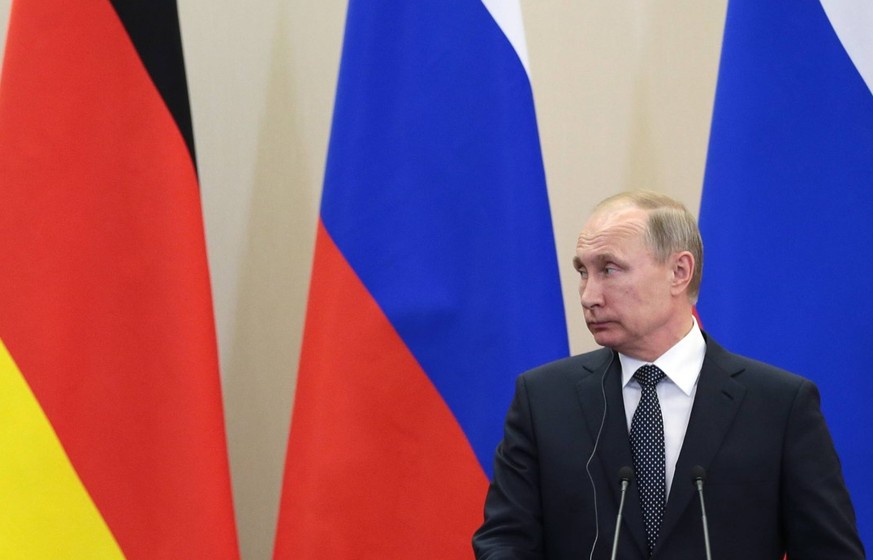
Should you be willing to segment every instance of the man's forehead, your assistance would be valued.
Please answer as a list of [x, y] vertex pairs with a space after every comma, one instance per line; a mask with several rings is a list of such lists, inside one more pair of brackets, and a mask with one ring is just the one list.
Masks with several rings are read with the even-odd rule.
[[647, 211], [634, 207], [623, 207], [618, 209], [605, 209], [595, 213], [591, 216], [579, 235], [577, 246], [598, 245], [608, 244], [612, 241], [618, 242], [629, 239], [638, 238], [646, 231]]

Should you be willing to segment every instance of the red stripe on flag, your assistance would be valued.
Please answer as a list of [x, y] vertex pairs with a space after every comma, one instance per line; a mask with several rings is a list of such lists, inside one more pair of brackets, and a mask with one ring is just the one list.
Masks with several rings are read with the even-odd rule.
[[289, 446], [275, 558], [299, 560], [333, 558], [379, 559], [409, 557], [439, 560], [471, 557], [470, 537], [482, 519], [482, 505], [488, 481], [461, 429], [435, 388], [329, 237], [320, 223]]
[[14, 2], [0, 96], [0, 208], [0, 244], [5, 266], [0, 278], [0, 333], [56, 431], [72, 463], [128, 558], [237, 558], [211, 302], [198, 186], [191, 158], [175, 124], [149, 78], [108, 1], [58, 2], [31, 0]]

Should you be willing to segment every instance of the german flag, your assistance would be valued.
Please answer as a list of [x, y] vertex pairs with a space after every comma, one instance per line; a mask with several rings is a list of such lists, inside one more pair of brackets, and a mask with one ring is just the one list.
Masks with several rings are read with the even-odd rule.
[[178, 20], [174, 0], [84, 0], [76, 2], [14, 0], [0, 87], [0, 446], [0, 558], [222, 559], [239, 557], [232, 505], [208, 268]]

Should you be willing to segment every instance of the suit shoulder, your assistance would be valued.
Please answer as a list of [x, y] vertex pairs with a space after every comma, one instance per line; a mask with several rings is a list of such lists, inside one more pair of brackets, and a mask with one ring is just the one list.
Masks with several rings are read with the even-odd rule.
[[707, 359], [711, 359], [738, 381], [747, 385], [755, 385], [763, 388], [782, 389], [791, 388], [796, 389], [800, 386], [811, 381], [799, 375], [769, 363], [728, 351], [717, 345], [711, 340], [707, 340]]
[[557, 382], [561, 380], [568, 381], [578, 380], [596, 371], [601, 371], [609, 365], [614, 355], [613, 350], [602, 348], [589, 352], [553, 361], [524, 372], [520, 377], [521, 381], [527, 384], [537, 384]]

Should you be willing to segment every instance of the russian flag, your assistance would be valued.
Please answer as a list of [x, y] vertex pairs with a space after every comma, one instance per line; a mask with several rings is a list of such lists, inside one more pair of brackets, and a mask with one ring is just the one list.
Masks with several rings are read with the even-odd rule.
[[492, 461], [517, 374], [531, 367], [569, 354], [554, 242], [530, 83], [523, 62], [525, 56], [519, 2], [502, 2], [493, 15], [482, 2], [471, 0], [350, 0], [349, 5], [289, 445], [275, 553], [275, 559], [342, 558], [469, 558], [471, 534], [479, 524]]
[[873, 543], [873, 481], [868, 473], [873, 460], [869, 431], [873, 424], [871, 354], [873, 331], [873, 153], [873, 3], [866, 0], [835, 2], [760, 0], [731, 0], [728, 9], [700, 217], [707, 258], [699, 309], [705, 328], [730, 349], [773, 363], [814, 380], [821, 389], [824, 410], [836, 444], [857, 513], [862, 540]]

